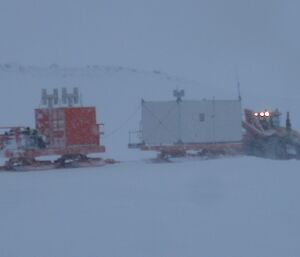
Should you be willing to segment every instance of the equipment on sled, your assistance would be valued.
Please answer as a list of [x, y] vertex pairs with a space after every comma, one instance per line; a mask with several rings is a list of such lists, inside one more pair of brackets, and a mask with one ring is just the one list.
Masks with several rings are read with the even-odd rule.
[[231, 100], [218, 100], [214, 99], [210, 100], [205, 99], [201, 100], [183, 100], [184, 90], [174, 90], [173, 94], [176, 99], [169, 101], [148, 101], [142, 100], [141, 128], [139, 131], [129, 132], [129, 148], [138, 148], [145, 151], [157, 151], [161, 160], [169, 157], [190, 156], [213, 157], [223, 155], [237, 155], [243, 153], [242, 133], [241, 102], [240, 98]]
[[[35, 110], [35, 128], [23, 127], [0, 127], [2, 133], [0, 133], [0, 151], [4, 157], [8, 159], [3, 167], [0, 168], [3, 170], [34, 170], [58, 168], [73, 167], [100, 166], [106, 163], [113, 163], [113, 160], [104, 160], [100, 158], [94, 158], [88, 157], [88, 154], [101, 153], [105, 152], [105, 147], [99, 143], [101, 134], [100, 129], [101, 124], [97, 123], [96, 118], [96, 107], [85, 107], [80, 104], [80, 98], [78, 89], [74, 88], [73, 92], [69, 93], [63, 87], [60, 97], [58, 89], [54, 89], [52, 94], [48, 94], [45, 89], [42, 90], [41, 107]], [[37, 157], [49, 157], [53, 157], [52, 160], [38, 160]], [[54, 156], [59, 156], [57, 160], [53, 160]]]

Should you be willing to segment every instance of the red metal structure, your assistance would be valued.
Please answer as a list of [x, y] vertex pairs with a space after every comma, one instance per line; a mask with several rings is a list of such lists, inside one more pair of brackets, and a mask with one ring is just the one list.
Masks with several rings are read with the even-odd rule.
[[36, 130], [44, 136], [46, 143], [52, 148], [70, 148], [78, 147], [82, 148], [87, 147], [98, 147], [97, 152], [104, 152], [104, 147], [100, 145], [100, 125], [96, 123], [96, 111], [95, 107], [62, 107], [64, 108], [40, 109], [36, 109], [35, 112]]
[[243, 145], [241, 141], [236, 143], [214, 143], [192, 144], [181, 144], [165, 146], [154, 146], [140, 145], [140, 149], [144, 151], [155, 151], [159, 152], [159, 158], [164, 159], [170, 157], [190, 156], [209, 157], [224, 155], [238, 155], [243, 153]]
[[[65, 88], [62, 91], [61, 101], [58, 96], [58, 91], [56, 88], [52, 94], [47, 94], [47, 91], [43, 90], [42, 97], [42, 108], [35, 109], [35, 129], [20, 127], [0, 127], [5, 132], [0, 134], [0, 150], [8, 160], [2, 169], [11, 170], [21, 170], [44, 169], [65, 167], [92, 166], [102, 165], [107, 162], [112, 162], [112, 160], [105, 161], [100, 158], [91, 158], [87, 156], [88, 154], [105, 152], [105, 147], [100, 144], [100, 125], [96, 120], [96, 107], [82, 107], [79, 103], [78, 89], [74, 89], [73, 94], [68, 94]], [[38, 161], [35, 157], [48, 156], [53, 155], [61, 157], [54, 161]]]
[[[243, 142], [223, 143], [180, 143], [169, 145], [148, 145], [142, 142], [134, 143], [129, 142], [128, 147], [135, 150], [137, 148], [143, 151], [153, 151], [158, 152], [158, 159], [164, 160], [170, 157], [182, 157], [186, 156], [199, 157], [211, 158], [224, 155], [239, 155], [244, 153], [244, 147]], [[136, 131], [131, 133], [137, 134], [141, 131]]]

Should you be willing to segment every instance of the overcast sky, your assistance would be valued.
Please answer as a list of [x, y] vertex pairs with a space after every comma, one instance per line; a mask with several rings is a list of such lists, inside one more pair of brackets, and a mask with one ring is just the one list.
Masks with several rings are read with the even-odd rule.
[[299, 93], [300, 64], [299, 53], [300, 39], [298, 27], [300, 23], [300, 1], [293, 0], [157, 0], [0, 0], [0, 63], [15, 62], [23, 64], [46, 65], [57, 63], [61, 65], [84, 66], [88, 64], [113, 65], [120, 65], [145, 69], [160, 69], [172, 74], [197, 80], [204, 83], [226, 85], [235, 83], [237, 70], [245, 93], [254, 85], [258, 88], [266, 91], [271, 89], [278, 90], [281, 95], [285, 93], [287, 88]]

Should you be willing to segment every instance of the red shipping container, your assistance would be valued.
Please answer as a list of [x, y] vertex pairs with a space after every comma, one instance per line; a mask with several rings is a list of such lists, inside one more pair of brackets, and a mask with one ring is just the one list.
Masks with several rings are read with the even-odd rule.
[[94, 145], [99, 146], [100, 144], [99, 127], [96, 121], [96, 111], [95, 107], [67, 107], [65, 108], [50, 108], [36, 109], [35, 112], [36, 124], [36, 128], [41, 134], [45, 136], [46, 141], [50, 147], [62, 147], [80, 145]]
[[78, 108], [65, 108], [64, 111], [65, 121], [66, 145], [99, 145], [99, 133], [98, 126], [96, 123], [96, 112], [95, 108], [91, 107], [80, 107]]

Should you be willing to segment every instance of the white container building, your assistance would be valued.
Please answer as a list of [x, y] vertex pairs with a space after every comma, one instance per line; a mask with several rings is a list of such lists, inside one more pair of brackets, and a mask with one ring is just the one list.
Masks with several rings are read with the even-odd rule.
[[144, 145], [153, 146], [165, 146], [179, 144], [199, 144], [222, 143], [234, 143], [241, 142], [242, 138], [242, 117], [241, 102], [239, 99], [235, 100], [183, 100], [180, 97], [173, 101], [142, 101], [141, 139]]

